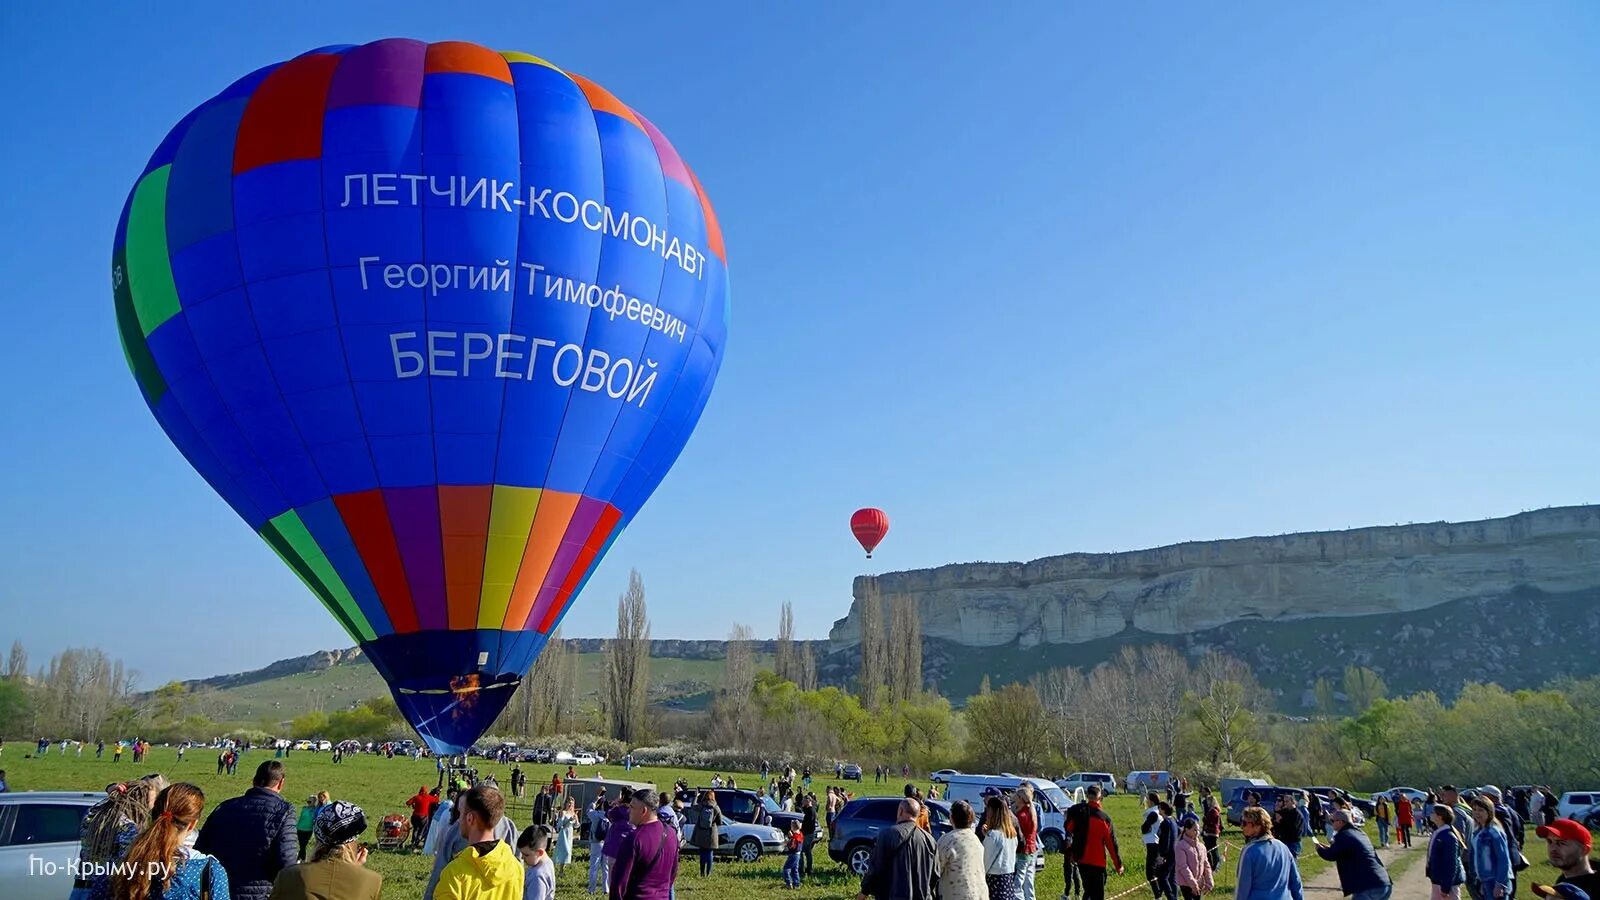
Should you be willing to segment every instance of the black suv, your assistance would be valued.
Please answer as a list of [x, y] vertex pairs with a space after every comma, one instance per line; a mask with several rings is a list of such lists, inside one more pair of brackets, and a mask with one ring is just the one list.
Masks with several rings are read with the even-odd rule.
[[[846, 864], [856, 876], [865, 875], [869, 863], [873, 844], [879, 832], [895, 824], [899, 805], [903, 797], [859, 797], [850, 801], [843, 807], [835, 821], [828, 846], [829, 857], [835, 861]], [[942, 801], [924, 801], [929, 813], [932, 835], [936, 840], [951, 830], [949, 806]]]
[[[764, 805], [763, 795], [752, 790], [723, 788], [698, 788], [688, 791], [679, 791], [676, 796], [688, 807], [696, 803], [703, 792], [711, 791], [724, 817], [730, 820], [746, 824], [757, 824], [759, 811]], [[768, 824], [786, 834], [790, 820], [803, 825], [803, 812], [773, 811], [768, 805]], [[816, 818], [816, 839], [821, 840], [824, 815], [820, 809]]]
[[1288, 794], [1294, 797], [1297, 806], [1306, 792], [1302, 789], [1289, 787], [1265, 786], [1243, 786], [1235, 789], [1228, 802], [1226, 814], [1228, 823], [1236, 826], [1240, 824], [1242, 811], [1250, 805], [1245, 798], [1252, 794], [1259, 795], [1259, 805], [1270, 812], [1275, 809], [1280, 795]]

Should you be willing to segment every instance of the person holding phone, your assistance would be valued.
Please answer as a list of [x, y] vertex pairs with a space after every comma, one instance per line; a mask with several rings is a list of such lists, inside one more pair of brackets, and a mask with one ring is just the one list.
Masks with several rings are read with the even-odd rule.
[[358, 840], [368, 827], [364, 813], [358, 806], [346, 801], [334, 801], [319, 809], [313, 821], [314, 852], [310, 861], [284, 869], [275, 878], [269, 900], [379, 900], [383, 880], [381, 875], [365, 867], [371, 848]]

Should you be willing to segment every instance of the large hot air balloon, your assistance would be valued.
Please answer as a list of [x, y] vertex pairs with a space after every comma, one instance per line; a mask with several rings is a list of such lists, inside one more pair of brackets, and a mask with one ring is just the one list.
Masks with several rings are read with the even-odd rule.
[[729, 316], [726, 259], [718, 223], [697, 178], [656, 126], [601, 87], [527, 54], [494, 52], [473, 43], [397, 40], [322, 48], [247, 75], [185, 116], [157, 148], [124, 206], [113, 249], [114, 306], [126, 356], [148, 406], [185, 458], [300, 577], [359, 644], [390, 686], [401, 710], [434, 752], [461, 753], [496, 718], [599, 561], [674, 463], [704, 409], [720, 364]]
[[850, 524], [852, 532], [870, 559], [873, 551], [886, 535], [889, 529], [889, 520], [887, 514], [881, 509], [868, 507], [857, 510], [851, 517]]

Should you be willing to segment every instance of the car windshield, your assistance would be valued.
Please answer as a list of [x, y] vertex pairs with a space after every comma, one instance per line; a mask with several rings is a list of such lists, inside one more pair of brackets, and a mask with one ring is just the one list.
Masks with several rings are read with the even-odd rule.
[[762, 793], [761, 798], [762, 806], [770, 813], [778, 813], [782, 812], [781, 806], [768, 795]]
[[1051, 785], [1050, 787], [1042, 789], [1042, 793], [1047, 797], [1054, 806], [1056, 811], [1066, 810], [1071, 804], [1070, 800], [1062, 790], [1057, 786]]

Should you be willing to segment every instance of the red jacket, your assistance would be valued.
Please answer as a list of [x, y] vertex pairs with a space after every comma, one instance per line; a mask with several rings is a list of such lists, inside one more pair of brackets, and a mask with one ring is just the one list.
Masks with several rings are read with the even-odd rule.
[[1066, 818], [1066, 828], [1072, 836], [1073, 842], [1070, 851], [1076, 864], [1099, 868], [1122, 867], [1112, 821], [1103, 810], [1099, 801], [1091, 801], [1069, 808]]

